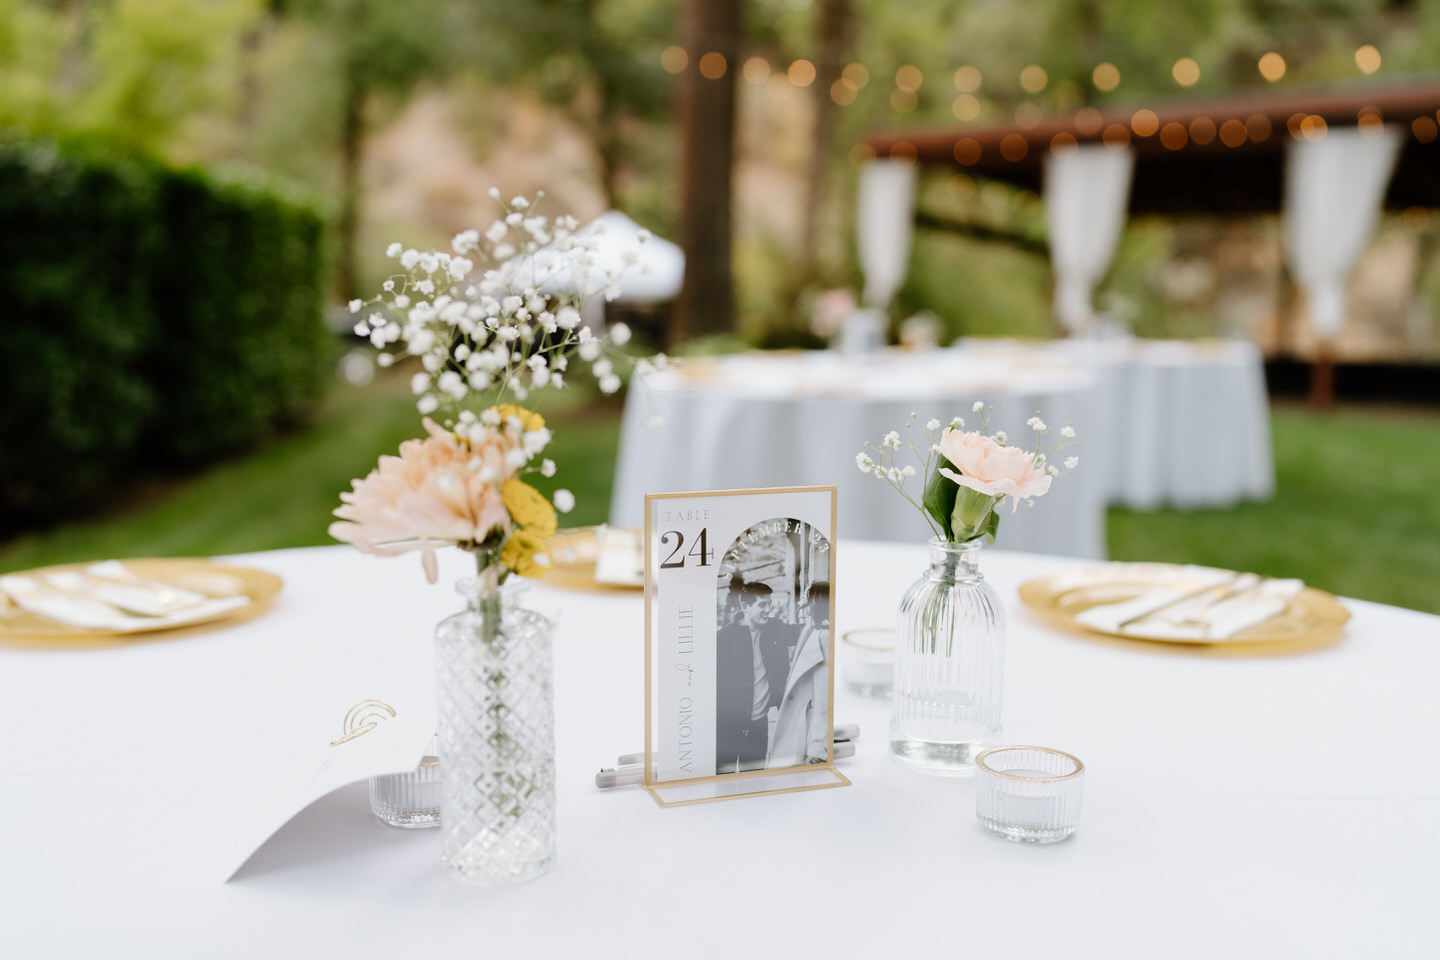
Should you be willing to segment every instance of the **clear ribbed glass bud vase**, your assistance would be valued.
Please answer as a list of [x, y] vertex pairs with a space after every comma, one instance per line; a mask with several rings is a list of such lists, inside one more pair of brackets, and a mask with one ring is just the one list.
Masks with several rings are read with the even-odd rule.
[[467, 609], [439, 624], [436, 637], [438, 737], [440, 746], [442, 861], [452, 876], [468, 883], [495, 885], [519, 883], [544, 874], [553, 866], [556, 845], [552, 638], [553, 622], [516, 604], [494, 585], [494, 575], [460, 580], [456, 589], [467, 599]]
[[908, 590], [900, 606], [895, 655], [890, 743], [891, 759], [903, 769], [935, 776], [962, 777], [974, 775], [976, 755], [1000, 739], [1005, 621], [1001, 600], [978, 571], [977, 562], [982, 540], [957, 543], [930, 540], [930, 567]]

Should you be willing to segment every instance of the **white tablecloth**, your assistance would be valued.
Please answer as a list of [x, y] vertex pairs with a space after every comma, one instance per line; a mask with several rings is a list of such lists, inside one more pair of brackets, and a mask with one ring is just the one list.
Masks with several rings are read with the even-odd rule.
[[[1433, 957], [1440, 857], [1440, 770], [1432, 737], [1440, 725], [1440, 618], [1359, 601], [1342, 643], [1320, 652], [1281, 658], [1221, 658], [1168, 647], [1091, 640], [1046, 629], [1016, 599], [1016, 584], [1064, 561], [988, 550], [981, 562], [1009, 608], [1005, 714], [1007, 740], [1068, 749], [1088, 764], [1081, 828], [1063, 844], [1028, 848], [988, 836], [974, 820], [972, 783], [919, 777], [891, 766], [884, 751], [888, 705], [837, 690], [836, 720], [862, 725], [857, 757], [842, 762], [853, 787], [665, 810], [638, 789], [595, 790], [594, 770], [643, 744], [642, 604], [638, 595], [533, 591], [532, 606], [561, 613], [556, 642], [559, 857], [553, 873], [517, 889], [475, 889], [448, 881], [438, 864], [438, 832], [391, 830], [370, 817], [364, 785], [344, 789], [313, 805], [272, 839], [228, 885], [216, 877], [234, 834], [275, 766], [334, 737], [346, 708], [363, 697], [380, 697], [413, 714], [431, 709], [431, 628], [460, 603], [447, 588], [426, 586], [414, 561], [372, 559], [341, 547], [254, 554], [242, 560], [286, 577], [273, 612], [229, 630], [87, 650], [0, 650], [0, 958], [618, 957], [778, 955], [933, 957]], [[926, 561], [919, 546], [841, 543], [838, 555], [838, 630], [890, 623], [898, 596]], [[442, 576], [460, 577], [467, 557], [445, 557]]]
[[[892, 430], [903, 431], [911, 412], [946, 423], [958, 415], [979, 426], [971, 405], [979, 399], [994, 407], [990, 428], [1006, 430], [1012, 442], [1034, 449], [1034, 437], [1024, 422], [1038, 413], [1053, 428], [1073, 423], [1079, 433], [1080, 470], [1057, 479], [1047, 496], [1002, 517], [997, 544], [1005, 548], [1083, 557], [1105, 555], [1104, 471], [1089, 469], [1098, 400], [1093, 374], [1062, 357], [974, 358], [948, 351], [912, 355], [889, 351], [862, 358], [846, 358], [834, 353], [750, 354], [690, 363], [684, 372], [667, 371], [633, 387], [627, 400], [609, 518], [614, 525], [642, 526], [644, 493], [815, 484], [837, 484], [840, 537], [921, 542], [930, 534], [920, 513], [877, 477], [859, 473], [854, 456]], [[924, 478], [909, 481], [914, 496], [919, 500]]]
[[958, 350], [973, 357], [991, 357], [997, 360], [1067, 358], [1094, 372], [1098, 387], [1098, 422], [1086, 466], [1101, 471], [1108, 503], [1133, 509], [1225, 507], [1246, 500], [1265, 500], [1274, 494], [1275, 480], [1263, 359], [1257, 346], [1249, 341], [1080, 340], [1039, 342], [964, 340]]

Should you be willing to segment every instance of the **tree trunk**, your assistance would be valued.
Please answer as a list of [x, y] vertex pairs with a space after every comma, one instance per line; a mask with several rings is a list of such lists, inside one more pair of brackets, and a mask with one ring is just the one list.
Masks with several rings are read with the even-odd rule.
[[1331, 341], [1321, 340], [1317, 345], [1312, 367], [1308, 402], [1313, 409], [1328, 410], [1335, 406], [1335, 390], [1334, 386], [1335, 368], [1334, 350]]
[[819, 39], [815, 79], [812, 90], [815, 114], [806, 202], [797, 274], [799, 279], [798, 287], [802, 289], [814, 281], [817, 257], [816, 245], [827, 171], [831, 160], [830, 141], [835, 109], [830, 87], [841, 77], [844, 61], [850, 46], [853, 18], [850, 0], [824, 0], [820, 12]]
[[264, 13], [244, 29], [239, 39], [240, 97], [238, 121], [242, 142], [248, 146], [252, 143], [261, 94], [259, 76], [259, 56], [269, 13]]
[[[686, 255], [684, 284], [671, 324], [669, 340], [672, 348], [688, 336], [727, 332], [735, 329], [731, 267], [731, 211], [734, 150], [735, 83], [742, 32], [742, 5], [740, 0], [687, 0], [682, 41], [689, 56], [682, 101], [682, 210], [681, 243]], [[700, 61], [709, 53], [719, 53], [725, 60], [724, 75], [709, 80], [700, 73]]]
[[613, 62], [615, 58], [610, 38], [600, 30], [596, 10], [597, 0], [582, 0], [581, 7], [583, 18], [581, 48], [585, 61], [589, 63], [594, 74], [595, 92], [598, 102], [575, 111], [577, 121], [582, 128], [588, 128], [599, 166], [599, 175], [607, 209], [618, 209], [623, 146], [619, 126]]
[[340, 296], [347, 300], [356, 297], [358, 287], [356, 254], [360, 196], [360, 175], [363, 125], [362, 120], [363, 94], [361, 85], [347, 74], [342, 127], [341, 203], [339, 221], [337, 280]]

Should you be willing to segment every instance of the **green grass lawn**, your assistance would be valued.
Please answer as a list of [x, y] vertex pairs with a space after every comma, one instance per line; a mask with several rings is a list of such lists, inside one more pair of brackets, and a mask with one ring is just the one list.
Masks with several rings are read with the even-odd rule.
[[[308, 428], [283, 436], [192, 477], [158, 483], [97, 516], [0, 544], [0, 572], [104, 557], [202, 556], [335, 543], [326, 533], [341, 491], [375, 467], [379, 454], [394, 454], [401, 442], [422, 432], [406, 375], [392, 374], [364, 388], [336, 385]], [[549, 419], [556, 436], [546, 453], [560, 465], [556, 477], [546, 480], [535, 474], [529, 479], [547, 494], [558, 486], [571, 489], [578, 506], [561, 521], [566, 525], [601, 523], [607, 516], [619, 428], [619, 406], [612, 401], [598, 401], [589, 393], [569, 391], [548, 396], [538, 407]]]
[[1274, 408], [1272, 418], [1278, 489], [1274, 500], [1222, 510], [1134, 512], [1111, 509], [1107, 522], [1112, 559], [1193, 562], [1303, 579], [1315, 586], [1340, 594], [1440, 613], [1440, 416], [1435, 413], [1354, 409], [1324, 415], [1291, 405]]
[[[1324, 415], [1282, 405], [1272, 415], [1279, 491], [1272, 502], [1208, 511], [1109, 512], [1109, 546], [1112, 559], [1194, 562], [1296, 577], [1332, 592], [1440, 613], [1440, 415], [1402, 411], [1352, 410]], [[331, 543], [326, 531], [341, 490], [420, 429], [404, 376], [392, 374], [366, 388], [336, 387], [309, 428], [279, 438], [195, 476], [157, 484], [97, 516], [0, 545], [0, 572], [54, 563], [123, 556], [198, 556]], [[547, 493], [560, 485], [574, 491], [579, 505], [562, 522], [569, 526], [602, 522], [607, 515], [619, 429], [619, 406], [578, 391], [548, 395], [541, 407], [556, 434], [549, 453], [561, 466], [555, 479], [537, 482]]]

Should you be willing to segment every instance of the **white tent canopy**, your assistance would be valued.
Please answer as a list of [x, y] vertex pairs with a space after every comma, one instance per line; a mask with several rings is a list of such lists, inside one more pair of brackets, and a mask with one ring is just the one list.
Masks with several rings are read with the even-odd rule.
[[[620, 294], [615, 303], [646, 304], [673, 300], [682, 287], [685, 265], [685, 254], [677, 244], [652, 234], [643, 242], [639, 241], [640, 225], [623, 213], [611, 209], [581, 228], [576, 235], [596, 237], [595, 261], [598, 268], [607, 273], [622, 272], [618, 282]], [[626, 255], [635, 256], [635, 263], [627, 266]]]

